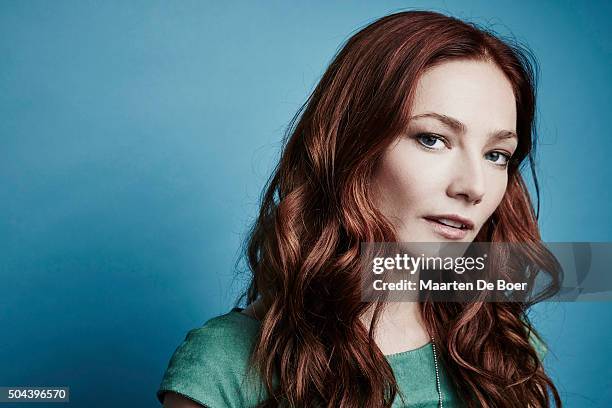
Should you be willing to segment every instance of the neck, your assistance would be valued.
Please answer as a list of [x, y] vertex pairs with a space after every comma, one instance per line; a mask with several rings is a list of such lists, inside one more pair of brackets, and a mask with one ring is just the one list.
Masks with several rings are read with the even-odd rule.
[[[430, 341], [430, 336], [426, 328], [421, 315], [420, 302], [399, 301], [401, 302], [386, 302], [380, 314], [374, 333], [374, 338], [377, 345], [385, 355], [393, 354], [411, 350], [418, 348], [426, 344]], [[375, 306], [376, 304], [372, 303], [360, 319], [366, 330], [370, 329]], [[416, 274], [418, 277], [419, 270]]]
[[[424, 345], [431, 340], [420, 315], [420, 305], [416, 302], [391, 302], [386, 304], [380, 315], [377, 326], [374, 331], [374, 339], [377, 345], [385, 355], [398, 353], [415, 349]], [[366, 330], [370, 329], [374, 306], [373, 304], [361, 318], [361, 320]]]

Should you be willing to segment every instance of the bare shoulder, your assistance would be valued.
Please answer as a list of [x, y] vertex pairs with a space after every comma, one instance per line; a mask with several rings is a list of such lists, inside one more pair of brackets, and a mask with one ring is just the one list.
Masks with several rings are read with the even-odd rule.
[[206, 406], [199, 404], [192, 400], [180, 394], [173, 392], [167, 392], [165, 394], [163, 406], [165, 408], [201, 408]]

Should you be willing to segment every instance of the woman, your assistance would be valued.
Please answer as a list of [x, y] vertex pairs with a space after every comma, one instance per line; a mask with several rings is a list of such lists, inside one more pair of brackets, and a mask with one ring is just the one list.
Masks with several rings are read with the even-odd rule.
[[533, 166], [535, 91], [533, 67], [524, 51], [473, 25], [434, 12], [408, 11], [382, 17], [353, 36], [334, 59], [311, 96], [292, 121], [281, 160], [268, 184], [259, 215], [249, 237], [247, 255], [253, 275], [245, 309], [237, 307], [190, 332], [173, 356], [157, 395], [166, 407], [230, 406], [425, 407], [451, 406], [534, 407], [561, 406], [558, 394], [540, 361], [545, 350], [525, 314], [530, 304], [514, 302], [494, 303], [476, 302], [362, 303], [359, 284], [359, 248], [361, 242], [528, 242], [538, 247], [544, 264], [552, 262], [541, 246], [536, 216], [519, 169], [526, 159]]

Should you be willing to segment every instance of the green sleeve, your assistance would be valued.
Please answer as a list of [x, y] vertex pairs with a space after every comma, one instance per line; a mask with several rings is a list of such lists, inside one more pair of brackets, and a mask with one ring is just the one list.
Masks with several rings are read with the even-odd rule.
[[[534, 348], [538, 357], [542, 363], [544, 359], [548, 352], [548, 348], [547, 347], [542, 340], [539, 339], [533, 331], [529, 331], [529, 341]], [[522, 319], [525, 323], [525, 318], [521, 316], [521, 321]], [[532, 325], [528, 325], [529, 328]]]
[[203, 327], [191, 330], [187, 334], [184, 340], [177, 348], [171, 358], [156, 395], [158, 399], [162, 404], [165, 392], [172, 391], [180, 394], [208, 408], [233, 407], [248, 407], [255, 406], [262, 398], [263, 394], [258, 382], [252, 377], [247, 378], [246, 373], [252, 337], [243, 331], [240, 327], [228, 326], [228, 322], [218, 320], [207, 323]]
[[546, 355], [547, 355], [548, 349], [544, 343], [532, 332], [531, 331], [529, 338], [530, 343], [531, 343], [535, 350], [541, 362], [542, 361], [543, 361]]

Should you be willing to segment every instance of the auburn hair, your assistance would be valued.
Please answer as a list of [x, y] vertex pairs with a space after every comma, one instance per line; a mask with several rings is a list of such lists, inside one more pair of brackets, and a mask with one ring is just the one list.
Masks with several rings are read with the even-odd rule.
[[[471, 23], [431, 11], [403, 11], [380, 18], [354, 34], [337, 53], [314, 90], [290, 122], [284, 139], [281, 157], [265, 187], [260, 210], [244, 244], [252, 279], [248, 288], [237, 301], [237, 306], [245, 297], [249, 304], [260, 298], [267, 308], [251, 356], [250, 367], [256, 368], [269, 394], [259, 407], [390, 407], [400, 390], [388, 361], [374, 342], [373, 333], [382, 305], [376, 305], [372, 325], [368, 331], [359, 319], [369, 306], [360, 299], [359, 256], [361, 242], [394, 242], [398, 239], [391, 223], [373, 205], [370, 179], [385, 150], [408, 125], [416, 82], [427, 69], [450, 60], [465, 59], [493, 62], [503, 71], [513, 88], [516, 101], [518, 147], [508, 166], [508, 185], [502, 201], [474, 241], [531, 243], [529, 258], [546, 270], [552, 270], [552, 283], [539, 300], [552, 295], [558, 287], [554, 258], [542, 244], [538, 228], [539, 192], [534, 163], [535, 137], [536, 63], [528, 49]], [[463, 401], [470, 407], [545, 407], [562, 404], [557, 391], [543, 367], [529, 338], [535, 333], [526, 313], [532, 302], [422, 302], [420, 309], [427, 329], [433, 337], [439, 354]], [[534, 209], [520, 170], [528, 161], [538, 197], [538, 212]]]

